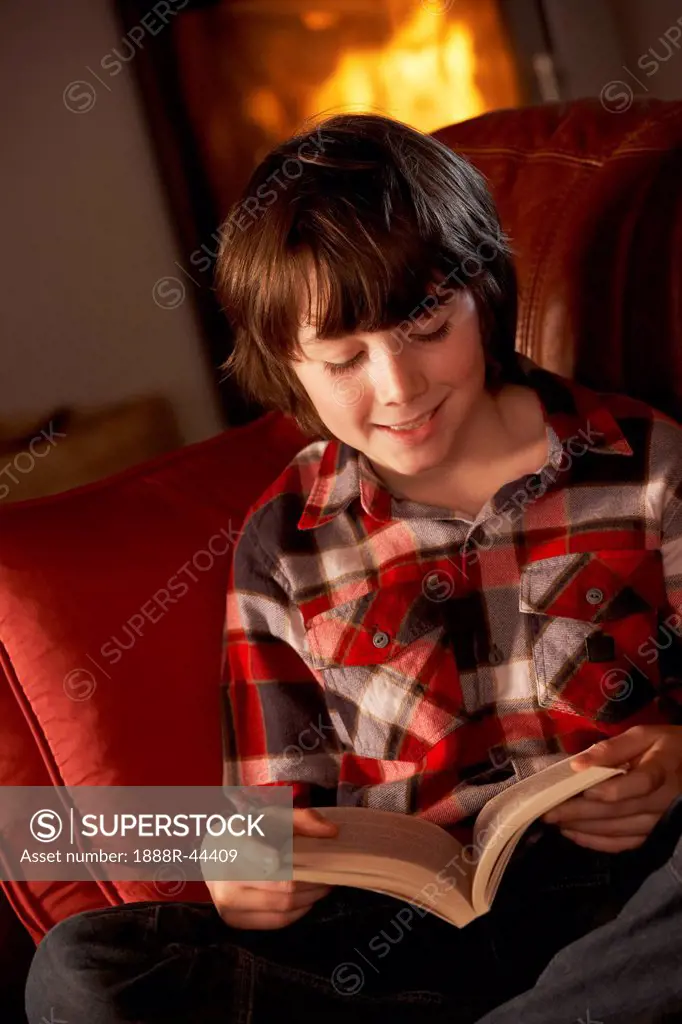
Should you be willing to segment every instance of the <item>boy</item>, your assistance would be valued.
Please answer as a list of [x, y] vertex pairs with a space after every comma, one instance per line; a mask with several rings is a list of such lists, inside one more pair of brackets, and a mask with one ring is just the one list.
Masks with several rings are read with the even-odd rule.
[[217, 279], [236, 336], [228, 367], [255, 398], [293, 415], [313, 440], [250, 509], [234, 558], [227, 607], [224, 738], [226, 785], [293, 785], [295, 832], [333, 837], [335, 829], [314, 808], [355, 803], [421, 815], [464, 838], [487, 799], [558, 758], [583, 752], [575, 763], [629, 764], [631, 770], [562, 805], [525, 836], [490, 913], [460, 931], [378, 893], [294, 883], [211, 883], [214, 907], [189, 904], [139, 905], [79, 915], [54, 928], [38, 950], [26, 993], [31, 1024], [50, 1007], [69, 1021], [191, 1021], [420, 1021], [425, 1013], [451, 1022], [664, 1021], [682, 1014], [679, 812], [682, 772], [679, 665], [682, 603], [682, 428], [638, 401], [597, 394], [542, 370], [515, 352], [516, 284], [510, 250], [483, 179], [463, 160], [426, 135], [376, 115], [343, 115], [276, 148], [255, 172], [238, 207], [250, 213], [249, 226], [225, 236]]

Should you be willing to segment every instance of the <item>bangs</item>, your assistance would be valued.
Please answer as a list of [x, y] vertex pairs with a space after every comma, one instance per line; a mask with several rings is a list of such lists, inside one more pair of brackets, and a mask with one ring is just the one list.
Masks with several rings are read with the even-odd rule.
[[368, 333], [393, 329], [418, 312], [425, 313], [422, 304], [434, 284], [438, 263], [413, 234], [405, 246], [397, 246], [392, 238], [380, 239], [378, 245], [365, 233], [352, 246], [351, 259], [347, 250], [351, 243], [345, 242], [347, 252], [335, 251], [316, 238], [306, 239], [287, 263], [291, 280], [280, 307], [277, 295], [270, 295], [271, 312], [279, 306], [277, 321], [292, 340], [291, 354], [294, 358], [302, 353], [298, 344], [298, 331], [303, 326], [311, 326], [320, 340], [340, 338], [362, 331]]
[[[423, 304], [434, 286], [438, 272], [447, 275], [455, 260], [436, 246], [424, 241], [413, 224], [406, 224], [403, 231], [387, 230], [385, 223], [370, 223], [347, 205], [343, 211], [335, 210], [331, 201], [327, 208], [308, 211], [292, 225], [275, 253], [271, 251], [269, 265], [243, 279], [243, 290], [236, 301], [233, 284], [230, 309], [244, 312], [244, 318], [233, 325], [249, 335], [255, 344], [260, 340], [266, 342], [268, 351], [288, 360], [297, 360], [302, 354], [298, 338], [300, 327], [311, 326], [320, 340], [344, 337], [359, 331], [373, 332], [395, 328], [411, 315], [424, 314]], [[439, 304], [438, 296], [432, 296], [430, 309]]]

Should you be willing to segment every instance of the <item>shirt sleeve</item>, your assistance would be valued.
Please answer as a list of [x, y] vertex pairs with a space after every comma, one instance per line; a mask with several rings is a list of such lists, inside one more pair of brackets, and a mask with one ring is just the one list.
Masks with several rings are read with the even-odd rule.
[[682, 482], [671, 493], [667, 502], [662, 522], [661, 549], [667, 606], [664, 614], [659, 620], [659, 635], [654, 642], [661, 661], [661, 674], [663, 700], [672, 719], [678, 724], [682, 724]]
[[299, 608], [290, 600], [284, 575], [258, 542], [257, 520], [253, 516], [248, 518], [235, 549], [228, 585], [222, 681], [223, 786], [292, 785], [294, 807], [334, 805], [338, 781], [339, 741], [329, 716], [322, 683], [306, 663], [303, 621]]

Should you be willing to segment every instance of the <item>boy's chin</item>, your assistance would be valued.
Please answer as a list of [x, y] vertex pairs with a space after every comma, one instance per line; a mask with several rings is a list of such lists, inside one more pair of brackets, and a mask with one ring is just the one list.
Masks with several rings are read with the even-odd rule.
[[367, 453], [368, 457], [387, 468], [399, 473], [413, 475], [418, 472], [436, 469], [445, 463], [446, 453], [439, 439], [435, 438], [430, 441], [417, 445], [403, 447], [400, 443], [388, 444], [371, 444]]

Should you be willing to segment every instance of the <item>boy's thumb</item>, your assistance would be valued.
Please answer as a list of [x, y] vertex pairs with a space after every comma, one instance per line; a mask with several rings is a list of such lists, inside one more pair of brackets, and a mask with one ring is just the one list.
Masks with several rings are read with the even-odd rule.
[[332, 836], [337, 834], [338, 830], [338, 826], [321, 814], [314, 808], [305, 808], [301, 809], [294, 809], [293, 814], [293, 826], [294, 834], [313, 836]]

